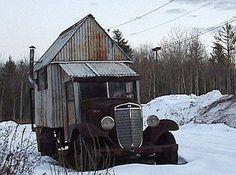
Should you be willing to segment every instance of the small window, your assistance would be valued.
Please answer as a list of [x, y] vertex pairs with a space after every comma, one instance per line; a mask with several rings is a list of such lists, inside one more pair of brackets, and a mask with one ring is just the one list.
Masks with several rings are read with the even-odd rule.
[[42, 90], [47, 89], [47, 68], [43, 68], [39, 70], [38, 73], [38, 90]]

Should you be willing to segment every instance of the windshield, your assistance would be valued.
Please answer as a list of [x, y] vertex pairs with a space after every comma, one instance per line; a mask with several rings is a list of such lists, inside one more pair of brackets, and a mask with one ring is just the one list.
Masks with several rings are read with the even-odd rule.
[[106, 98], [107, 96], [107, 92], [106, 83], [81, 83], [80, 86], [81, 93], [82, 97], [81, 95], [82, 100], [85, 100], [97, 98]]
[[82, 96], [82, 100], [86, 100], [98, 98], [126, 98], [137, 99], [137, 95], [136, 90], [135, 81], [129, 82], [108, 82], [90, 83], [82, 83], [80, 84], [80, 88]]
[[113, 98], [134, 98], [135, 96], [135, 91], [134, 87], [135, 87], [133, 82], [110, 82], [109, 85], [109, 89], [110, 97]]

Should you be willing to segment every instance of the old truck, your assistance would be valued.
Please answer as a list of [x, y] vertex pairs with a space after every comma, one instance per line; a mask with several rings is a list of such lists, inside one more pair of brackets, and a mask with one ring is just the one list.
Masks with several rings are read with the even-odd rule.
[[[30, 76], [31, 88], [30, 87], [31, 102], [32, 123], [36, 132], [38, 149], [42, 154], [51, 156], [55, 154], [60, 150], [66, 150], [67, 157], [74, 157], [74, 164], [77, 159], [85, 168], [92, 157], [98, 162], [104, 164], [104, 160], [113, 160], [120, 163], [145, 161], [146, 160], [153, 160], [157, 163], [161, 164], [165, 163], [176, 164], [178, 157], [177, 153], [178, 147], [174, 137], [170, 131], [178, 130], [178, 126], [174, 121], [168, 120], [160, 120], [156, 115], [151, 115], [147, 117], [147, 121], [148, 127], [143, 130], [143, 120], [142, 107], [140, 103], [139, 75], [129, 67], [131, 63], [130, 59], [117, 44], [96, 21], [92, 15], [88, 15], [78, 22], [62, 32], [56, 40], [43, 55], [38, 61], [34, 61], [34, 55], [35, 47], [30, 47]], [[85, 160], [86, 154], [88, 158]]]

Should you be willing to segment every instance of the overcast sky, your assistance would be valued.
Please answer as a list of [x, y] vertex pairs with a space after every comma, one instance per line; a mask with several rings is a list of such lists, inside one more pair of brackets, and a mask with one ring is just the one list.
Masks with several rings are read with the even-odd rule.
[[[28, 47], [33, 44], [36, 48], [36, 57], [39, 58], [53, 42], [62, 31], [78, 21], [85, 16], [91, 13], [104, 29], [106, 29], [136, 18], [152, 10], [169, 2], [169, 0], [81, 0], [7, 0], [9, 1], [0, 0], [0, 59], [7, 58], [10, 54], [14, 60], [18, 60], [28, 56], [29, 51]], [[156, 46], [161, 41], [163, 37], [167, 37], [171, 28], [176, 27], [185, 28], [189, 30], [195, 27], [203, 29], [213, 26], [230, 19], [236, 15], [236, 0], [176, 0], [164, 7], [144, 17], [133, 22], [119, 27], [126, 38], [133, 47], [137, 47], [141, 44], [147, 43]], [[171, 22], [154, 28], [145, 32], [139, 32], [167, 22], [186, 13], [190, 14]], [[202, 39], [210, 49], [211, 35], [202, 36]], [[212, 2], [204, 7], [191, 13], [190, 12], [207, 3]], [[131, 35], [138, 32], [140, 34]]]

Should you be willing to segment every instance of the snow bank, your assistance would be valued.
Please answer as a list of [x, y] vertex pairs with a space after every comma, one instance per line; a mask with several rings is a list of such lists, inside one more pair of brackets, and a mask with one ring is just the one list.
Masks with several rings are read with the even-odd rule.
[[206, 124], [213, 123], [223, 123], [229, 126], [234, 127], [236, 128], [236, 96], [225, 96], [223, 97], [209, 105], [204, 108], [200, 110], [198, 116], [197, 116], [192, 120], [196, 123], [208, 123]]
[[144, 119], [144, 126], [146, 126], [146, 118], [151, 114], [156, 114], [159, 118], [164, 119], [170, 119], [176, 121], [180, 125], [182, 125], [191, 122], [191, 121], [201, 123], [224, 123], [232, 127], [236, 127], [236, 101], [234, 97], [230, 95], [222, 95], [219, 90], [214, 90], [206, 94], [201, 96], [191, 95], [174, 95], [162, 96], [155, 99], [146, 104], [143, 105]]

